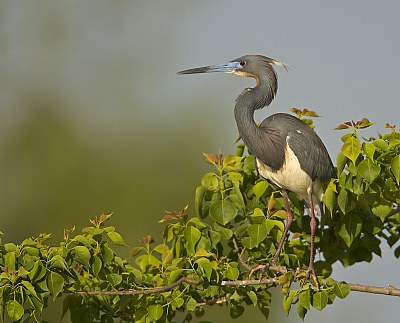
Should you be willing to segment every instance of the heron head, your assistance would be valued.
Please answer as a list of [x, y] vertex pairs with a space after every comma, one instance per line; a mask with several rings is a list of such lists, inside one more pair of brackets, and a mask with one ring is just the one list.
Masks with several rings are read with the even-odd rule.
[[288, 66], [274, 59], [260, 55], [247, 55], [235, 59], [223, 64], [207, 66], [184, 70], [177, 73], [178, 74], [194, 74], [203, 73], [220, 72], [239, 75], [249, 77], [253, 77], [257, 79], [266, 71], [271, 71], [273, 65], [284, 67], [286, 70]]

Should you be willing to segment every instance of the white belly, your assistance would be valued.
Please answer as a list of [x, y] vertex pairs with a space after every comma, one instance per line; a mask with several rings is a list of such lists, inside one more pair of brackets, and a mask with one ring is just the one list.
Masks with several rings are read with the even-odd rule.
[[279, 171], [275, 171], [256, 158], [257, 167], [260, 175], [279, 187], [293, 192], [299, 196], [299, 198], [305, 200], [309, 205], [309, 197], [311, 192], [312, 194], [314, 207], [322, 201], [323, 189], [322, 184], [318, 179], [313, 183], [310, 176], [301, 169], [298, 159], [288, 145], [286, 145], [285, 162]]

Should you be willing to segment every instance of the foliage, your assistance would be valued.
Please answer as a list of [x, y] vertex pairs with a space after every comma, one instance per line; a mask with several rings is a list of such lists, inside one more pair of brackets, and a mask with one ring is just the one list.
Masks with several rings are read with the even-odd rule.
[[[42, 234], [35, 238], [28, 238], [18, 245], [11, 243], [0, 244], [0, 296], [2, 317], [9, 316], [13, 321], [26, 322], [32, 318], [41, 322], [41, 313], [50, 301], [65, 294], [62, 316], [69, 314], [73, 322], [112, 322], [114, 317], [129, 322], [171, 322], [177, 312], [185, 312], [185, 321], [191, 321], [194, 315], [201, 318], [207, 305], [223, 303], [229, 306], [231, 318], [237, 318], [244, 312], [246, 304], [256, 306], [267, 318], [271, 299], [270, 287], [280, 286], [283, 296], [283, 308], [288, 314], [294, 304], [301, 319], [313, 307], [320, 311], [337, 298], [345, 298], [349, 292], [349, 287], [332, 279], [332, 264], [339, 261], [345, 266], [371, 260], [374, 254], [381, 255], [380, 243], [385, 240], [391, 247], [398, 243], [400, 231], [400, 153], [400, 135], [395, 126], [386, 125], [390, 132], [377, 138], [361, 139], [357, 131], [373, 124], [366, 119], [356, 122], [346, 122], [336, 128], [351, 130], [342, 137], [343, 145], [337, 159], [338, 179], [332, 179], [323, 198], [327, 209], [319, 224], [316, 241], [317, 255], [316, 270], [322, 288], [318, 291], [306, 277], [309, 254], [309, 216], [304, 214], [304, 204], [294, 195], [290, 195], [295, 220], [291, 228], [292, 233], [281, 255], [279, 268], [254, 271], [257, 281], [247, 284], [251, 269], [271, 261], [283, 232], [286, 215], [281, 193], [259, 177], [254, 166], [254, 156], [243, 154], [244, 146], [239, 144], [235, 155], [203, 154], [214, 170], [204, 175], [195, 193], [194, 208], [195, 215], [189, 216], [187, 207], [180, 211], [167, 212], [161, 221], [165, 225], [162, 239], [157, 244], [151, 236], [143, 237], [141, 245], [131, 249], [132, 262], [119, 257], [114, 247], [127, 245], [113, 226], [106, 226], [111, 215], [102, 215], [91, 221], [91, 225], [76, 234], [75, 229], [65, 230], [62, 242], [54, 246], [47, 243], [52, 235]], [[316, 116], [312, 111], [295, 109], [299, 117]], [[396, 257], [400, 257], [400, 245], [393, 250]]]

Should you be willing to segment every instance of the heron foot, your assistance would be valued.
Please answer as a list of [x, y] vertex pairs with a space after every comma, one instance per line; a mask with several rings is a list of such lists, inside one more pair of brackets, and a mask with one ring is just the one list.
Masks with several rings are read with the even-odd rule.
[[275, 261], [270, 262], [272, 263], [262, 264], [264, 265], [259, 265], [253, 268], [249, 271], [249, 280], [253, 274], [258, 271], [266, 271], [268, 270], [282, 273], [283, 274], [287, 273], [287, 271], [288, 271], [286, 266], [281, 266], [275, 263]]
[[269, 263], [264, 265], [259, 265], [251, 269], [249, 273], [249, 280], [253, 274], [254, 273], [258, 271], [265, 271], [269, 269], [270, 265]]

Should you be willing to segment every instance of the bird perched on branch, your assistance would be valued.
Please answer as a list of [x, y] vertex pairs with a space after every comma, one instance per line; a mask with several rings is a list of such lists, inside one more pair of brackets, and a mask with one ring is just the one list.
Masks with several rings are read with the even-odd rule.
[[280, 189], [284, 199], [287, 216], [285, 228], [271, 265], [278, 265], [279, 257], [290, 227], [293, 221], [293, 214], [290, 207], [287, 191], [292, 192], [305, 201], [306, 209], [311, 218], [310, 223], [311, 240], [310, 245], [310, 259], [307, 274], [312, 277], [318, 288], [318, 281], [315, 273], [314, 264], [315, 251], [314, 242], [316, 227], [316, 216], [321, 214], [322, 198], [325, 186], [328, 181], [336, 176], [335, 170], [327, 150], [322, 141], [312, 128], [299, 119], [291, 115], [284, 113], [273, 114], [257, 125], [254, 119], [254, 111], [270, 105], [277, 92], [277, 75], [273, 65], [286, 68], [288, 66], [274, 59], [259, 55], [246, 55], [238, 58], [224, 64], [207, 66], [180, 71], [178, 74], [191, 74], [217, 72], [229, 73], [256, 79], [256, 86], [252, 88], [247, 88], [237, 97], [234, 112], [239, 134], [250, 152], [255, 156], [257, 169], [260, 176]]

